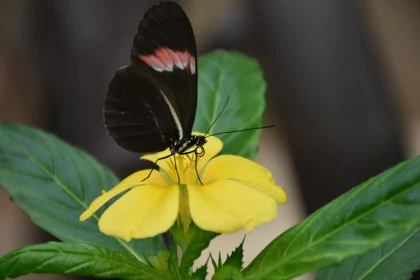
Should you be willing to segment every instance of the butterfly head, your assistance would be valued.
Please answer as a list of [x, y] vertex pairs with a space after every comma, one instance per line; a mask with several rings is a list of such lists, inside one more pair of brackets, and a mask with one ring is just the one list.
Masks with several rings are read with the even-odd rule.
[[[197, 153], [198, 150], [203, 150], [203, 146], [206, 142], [207, 144], [206, 136], [202, 135], [192, 135], [184, 137], [183, 138], [179, 140], [175, 140], [171, 138], [170, 141], [171, 144], [170, 149], [175, 153], [182, 154]], [[188, 151], [192, 148], [194, 148], [190, 151]]]

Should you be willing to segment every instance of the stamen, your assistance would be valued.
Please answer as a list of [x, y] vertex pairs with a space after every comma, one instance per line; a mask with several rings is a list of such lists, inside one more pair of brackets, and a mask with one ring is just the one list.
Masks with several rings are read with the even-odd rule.
[[169, 160], [169, 164], [168, 164], [170, 168], [175, 169], [175, 164], [173, 158], [170, 158]]
[[184, 160], [183, 156], [179, 155], [177, 156], [177, 160], [179, 163], [179, 167], [181, 170], [185, 169], [184, 166]]

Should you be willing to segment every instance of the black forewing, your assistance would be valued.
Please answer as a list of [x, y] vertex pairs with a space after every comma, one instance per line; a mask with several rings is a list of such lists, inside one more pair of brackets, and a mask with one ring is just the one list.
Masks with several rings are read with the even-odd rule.
[[155, 152], [162, 151], [170, 145], [169, 138], [178, 138], [178, 132], [168, 108], [155, 84], [149, 79], [135, 74], [130, 67], [124, 67], [117, 71], [109, 84], [108, 91], [105, 100], [104, 113], [105, 125], [109, 133], [119, 146], [132, 152], [141, 153]]
[[[197, 62], [196, 45], [192, 27], [190, 22], [184, 11], [175, 2], [162, 2], [150, 8], [141, 21], [139, 25], [135, 36], [131, 53], [131, 60], [134, 68], [139, 69], [140, 73], [155, 82], [171, 103], [179, 118], [185, 135], [190, 136], [195, 117], [197, 102]], [[194, 57], [195, 65], [195, 74], [190, 71], [182, 70], [176, 67], [170, 72], [166, 71], [160, 72], [156, 71], [139, 58], [140, 55], [153, 55], [159, 48], [168, 48], [175, 51], [187, 51]]]

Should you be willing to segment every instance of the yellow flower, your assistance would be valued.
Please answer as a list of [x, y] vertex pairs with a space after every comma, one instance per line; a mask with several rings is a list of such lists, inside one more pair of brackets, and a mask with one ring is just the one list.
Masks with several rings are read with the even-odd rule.
[[[277, 203], [284, 204], [287, 200], [286, 194], [280, 187], [276, 186], [271, 174], [268, 170], [253, 161], [234, 155], [223, 155], [215, 157], [221, 150], [223, 145], [217, 137], [207, 137], [208, 142], [204, 145], [205, 153], [202, 157], [198, 157], [197, 167], [202, 183], [197, 178], [193, 153], [188, 156], [176, 155], [176, 170], [173, 157], [158, 162], [160, 171], [153, 171], [151, 176], [143, 182], [151, 170], [139, 171], [129, 176], [108, 192], [103, 194], [92, 202], [88, 209], [81, 215], [80, 220], [84, 221], [90, 217], [102, 206], [116, 195], [126, 192], [104, 212], [99, 221], [99, 228], [103, 233], [129, 241], [133, 238], [144, 238], [154, 236], [170, 229], [179, 216], [186, 230], [192, 219], [197, 226], [205, 230], [220, 233], [229, 233], [244, 229], [248, 231], [260, 224], [275, 219], [277, 212]], [[162, 152], [143, 156], [142, 158], [152, 161], [169, 154], [169, 150]], [[177, 169], [180, 177], [180, 184], [178, 184]]]

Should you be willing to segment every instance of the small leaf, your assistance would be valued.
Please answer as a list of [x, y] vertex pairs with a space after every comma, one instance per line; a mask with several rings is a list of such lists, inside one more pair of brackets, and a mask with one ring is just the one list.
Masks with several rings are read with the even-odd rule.
[[336, 199], [278, 237], [265, 248], [251, 263], [243, 272], [246, 279], [290, 279], [298, 275], [342, 262], [343, 260], [366, 252], [394, 238], [408, 233], [420, 224], [420, 156], [408, 160], [369, 180]]
[[[202, 251], [208, 247], [212, 239], [213, 239], [219, 234], [215, 233], [206, 231], [199, 228], [192, 222], [188, 231], [185, 236], [185, 240], [183, 240], [181, 248], [183, 252], [180, 266], [180, 270], [184, 273], [188, 273], [193, 265], [194, 261], [201, 255]], [[183, 226], [179, 227], [175, 225], [171, 230], [174, 236], [179, 234], [173, 232], [183, 232]]]
[[138, 261], [128, 254], [101, 247], [94, 245], [79, 243], [60, 243], [52, 242], [50, 243], [27, 246], [12, 252], [0, 259], [0, 280], [8, 278], [14, 278], [31, 273], [46, 273], [83, 276], [91, 276], [99, 278], [113, 278], [139, 280], [143, 279], [152, 280], [166, 279], [149, 266]]
[[205, 280], [207, 275], [207, 269], [208, 263], [207, 261], [204, 265], [199, 268], [192, 274], [191, 279], [194, 280]]
[[224, 266], [215, 272], [214, 277], [213, 275], [212, 280], [243, 280], [244, 278], [241, 273], [240, 270], [234, 267], [230, 266]]
[[170, 247], [170, 251], [169, 262], [168, 262], [170, 274], [171, 274], [177, 277], [177, 279], [182, 279], [181, 274], [182, 274], [179, 267], [178, 254], [178, 247], [176, 243], [174, 242], [173, 241]]
[[[206, 132], [215, 120], [214, 126], [210, 129], [209, 134], [215, 133], [262, 126], [262, 117], [265, 107], [265, 95], [266, 85], [263, 76], [262, 69], [256, 60], [246, 56], [237, 52], [223, 51], [218, 50], [199, 57], [198, 64], [199, 69], [198, 76], [198, 100], [196, 117], [194, 125], [194, 131]], [[258, 149], [258, 143], [261, 132], [261, 129], [249, 131], [225, 134], [218, 136], [224, 143], [222, 154], [234, 154], [253, 159]], [[230, 97], [226, 109], [217, 121], [216, 119], [226, 102], [229, 95]]]
[[246, 238], [244, 238], [240, 245], [234, 250], [230, 256], [228, 256], [223, 266], [227, 266], [228, 265], [236, 268], [240, 270], [242, 270], [243, 260], [243, 246], [245, 239]]
[[118, 183], [116, 176], [109, 170], [100, 164], [90, 156], [82, 151], [65, 143], [54, 136], [31, 127], [20, 125], [0, 124], [0, 185], [6, 189], [15, 203], [29, 215], [34, 223], [63, 241], [76, 242], [82, 242], [100, 245], [115, 250], [129, 252], [141, 259], [143, 253], [148, 256], [164, 249], [163, 241], [161, 237], [139, 240], [129, 243], [116, 238], [109, 237], [99, 232], [97, 223], [103, 209], [86, 222], [80, 222], [79, 217], [87, 208], [90, 203], [104, 190], [108, 190]]
[[149, 263], [158, 271], [163, 272], [168, 272], [168, 265], [170, 261], [171, 254], [167, 251], [162, 251], [148, 258]]
[[212, 255], [210, 253], [210, 257], [213, 267], [214, 271], [216, 271], [220, 268], [219, 267], [217, 263], [214, 259]]
[[363, 280], [392, 279], [407, 280], [412, 278], [412, 273], [420, 268], [420, 228], [416, 229], [403, 237], [399, 237], [388, 242], [369, 252], [359, 256], [347, 259], [338, 266], [324, 269], [317, 275], [316, 280], [333, 280], [345, 277], [346, 280]]

